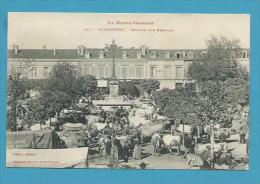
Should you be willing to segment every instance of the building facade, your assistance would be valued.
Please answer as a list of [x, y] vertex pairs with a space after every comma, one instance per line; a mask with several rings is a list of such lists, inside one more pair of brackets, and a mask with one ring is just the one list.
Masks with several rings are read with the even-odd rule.
[[[207, 55], [207, 49], [185, 49], [173, 50], [151, 49], [144, 45], [139, 48], [133, 48], [125, 49], [121, 47], [116, 47], [114, 51], [115, 63], [115, 72], [119, 80], [153, 79], [160, 80], [160, 88], [166, 88], [173, 89], [184, 84], [188, 81], [187, 74], [190, 63], [194, 61], [202, 61], [206, 59]], [[44, 45], [42, 49], [20, 49], [18, 45], [15, 45], [13, 49], [8, 50], [8, 74], [12, 71], [24, 71], [29, 62], [30, 68], [26, 75], [30, 79], [44, 79], [48, 78], [52, 68], [60, 62], [68, 62], [73, 65], [80, 75], [93, 75], [99, 80], [107, 79], [112, 75], [113, 61], [113, 52], [110, 45], [107, 45], [103, 48], [88, 48], [82, 45], [75, 49], [48, 49]], [[248, 49], [241, 49], [241, 52], [237, 53], [236, 56], [237, 61], [249, 69], [249, 59], [250, 57]]]

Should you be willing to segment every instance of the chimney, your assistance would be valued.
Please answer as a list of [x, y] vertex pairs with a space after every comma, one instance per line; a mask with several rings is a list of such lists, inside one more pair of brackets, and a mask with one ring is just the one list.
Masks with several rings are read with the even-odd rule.
[[80, 45], [79, 47], [78, 45], [78, 50], [77, 51], [78, 55], [84, 56], [85, 48], [85, 46], [84, 45]]
[[17, 55], [19, 50], [19, 46], [17, 45], [15, 45], [13, 46], [15, 55]]
[[46, 48], [46, 45], [43, 45], [43, 50], [46, 50], [47, 46]]
[[108, 51], [109, 49], [109, 44], [105, 44], [105, 51]]
[[56, 53], [56, 49], [53, 50], [53, 54], [55, 57]]

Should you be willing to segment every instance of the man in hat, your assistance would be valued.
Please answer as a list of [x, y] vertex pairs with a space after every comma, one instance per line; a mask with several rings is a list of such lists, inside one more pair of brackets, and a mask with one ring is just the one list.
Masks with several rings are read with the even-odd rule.
[[240, 142], [241, 144], [245, 144], [246, 142], [246, 141], [245, 137], [248, 130], [247, 126], [248, 125], [243, 123], [243, 122], [239, 123], [241, 124], [240, 127], [239, 132], [240, 138]]

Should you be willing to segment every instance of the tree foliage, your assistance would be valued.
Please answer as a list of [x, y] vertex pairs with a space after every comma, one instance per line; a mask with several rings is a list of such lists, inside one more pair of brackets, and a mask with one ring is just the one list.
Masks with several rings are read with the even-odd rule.
[[221, 36], [219, 37], [213, 36], [208, 40], [206, 40], [207, 50], [207, 58], [204, 60], [197, 62], [193, 62], [189, 67], [188, 71], [188, 75], [191, 79], [196, 80], [199, 82], [202, 81], [212, 80], [216, 81], [220, 80], [223, 81], [227, 79], [227, 78], [231, 78], [238, 77], [239, 73], [239, 68], [237, 63], [235, 60], [235, 54], [239, 49], [239, 40], [236, 39], [230, 40], [225, 37]]
[[[92, 76], [80, 76], [76, 71], [73, 66], [67, 63], [59, 63], [58, 65], [54, 66], [49, 78], [45, 80], [38, 81], [30, 80], [25, 80], [27, 89], [35, 89], [40, 92], [40, 96], [34, 98], [30, 98], [27, 102], [26, 108], [27, 106], [26, 112], [21, 118], [23, 122], [29, 125], [36, 123], [42, 123], [51, 118], [56, 114], [61, 112], [62, 109], [74, 106], [78, 101], [79, 97], [84, 96], [92, 96], [96, 91], [97, 87], [97, 83], [96, 79]], [[24, 89], [25, 92], [27, 90], [19, 86], [18, 88], [19, 90]], [[12, 86], [10, 86], [10, 89], [16, 89]]]
[[119, 95], [129, 95], [133, 97], [138, 97], [140, 96], [140, 92], [134, 84], [133, 81], [122, 81], [124, 82], [120, 82], [119, 85]]
[[94, 76], [89, 75], [85, 76], [80, 76], [77, 72], [73, 66], [67, 63], [60, 63], [54, 67], [52, 71], [48, 80], [48, 84], [47, 89], [53, 91], [59, 91], [63, 92], [67, 94], [72, 98], [77, 98], [81, 96], [89, 96], [93, 95], [96, 91], [97, 87], [97, 82]]
[[64, 92], [56, 91], [44, 90], [46, 91], [42, 91], [41, 95], [39, 98], [33, 99], [29, 99], [27, 102], [27, 107], [26, 112], [21, 118], [24, 124], [33, 125], [31, 124], [39, 123], [43, 123], [47, 120], [53, 117], [56, 113], [60, 112], [63, 108], [66, 108], [70, 106], [72, 102], [71, 103], [71, 98], [65, 93]]
[[90, 75], [84, 75], [86, 76], [82, 76], [78, 77], [77, 81], [77, 85], [76, 88], [77, 88], [80, 95], [83, 96], [90, 96], [94, 95], [97, 91], [97, 81], [94, 76]]
[[152, 92], [160, 88], [160, 82], [158, 80], [150, 79], [146, 79], [148, 80], [143, 80], [143, 87], [144, 91], [148, 93], [149, 97], [151, 93]]
[[54, 66], [51, 73], [50, 72], [50, 77], [48, 81], [48, 85], [47, 88], [48, 90], [57, 91], [61, 91], [71, 96], [76, 96], [80, 94], [80, 93], [77, 87], [77, 75], [76, 71], [73, 67], [73, 66], [67, 63], [59, 63], [58, 65]]
[[27, 84], [24, 79], [21, 78], [21, 74], [19, 73], [12, 73], [9, 77], [7, 83], [7, 98], [8, 96], [7, 105], [7, 128], [9, 129], [16, 130], [18, 114], [17, 113], [17, 109], [20, 100], [24, 100], [27, 98], [26, 93], [26, 92], [29, 88]]
[[199, 62], [193, 62], [189, 67], [188, 74], [192, 82], [184, 88], [171, 90], [166, 89], [161, 91], [155, 92], [154, 95], [156, 104], [162, 109], [164, 115], [183, 119], [191, 123], [204, 123], [212, 120], [220, 123], [226, 121], [231, 115], [237, 111], [239, 105], [242, 106], [248, 106], [249, 87], [248, 84], [248, 75], [247, 71], [240, 67], [235, 61], [234, 54], [239, 48], [239, 41], [235, 39], [234, 40], [230, 40], [224, 37], [217, 37], [213, 36], [208, 40], [206, 42], [208, 50], [207, 58]]

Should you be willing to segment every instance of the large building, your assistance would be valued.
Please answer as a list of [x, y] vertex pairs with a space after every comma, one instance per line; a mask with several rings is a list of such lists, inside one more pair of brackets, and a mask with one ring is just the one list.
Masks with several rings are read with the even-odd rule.
[[[151, 49], [144, 45], [139, 48], [131, 48], [127, 49], [117, 46], [114, 51], [115, 63], [115, 69], [117, 77], [121, 80], [148, 79], [156, 79], [160, 81], [160, 88], [168, 88], [172, 89], [184, 85], [187, 81], [187, 73], [189, 64], [194, 61], [204, 61], [207, 57], [207, 49], [183, 49], [173, 50]], [[44, 45], [42, 49], [20, 49], [18, 45], [14, 45], [13, 49], [8, 50], [8, 72], [15, 70], [24, 70], [25, 63], [30, 63], [30, 73], [27, 77], [31, 79], [43, 79], [48, 78], [50, 72], [55, 65], [60, 62], [68, 62], [73, 65], [78, 72], [82, 75], [93, 75], [100, 80], [107, 79], [112, 75], [113, 57], [113, 53], [111, 45], [107, 45], [103, 48], [88, 48], [82, 45], [75, 49], [48, 49]], [[243, 65], [249, 67], [249, 49], [242, 49], [239, 53], [236, 54], [236, 59]]]

